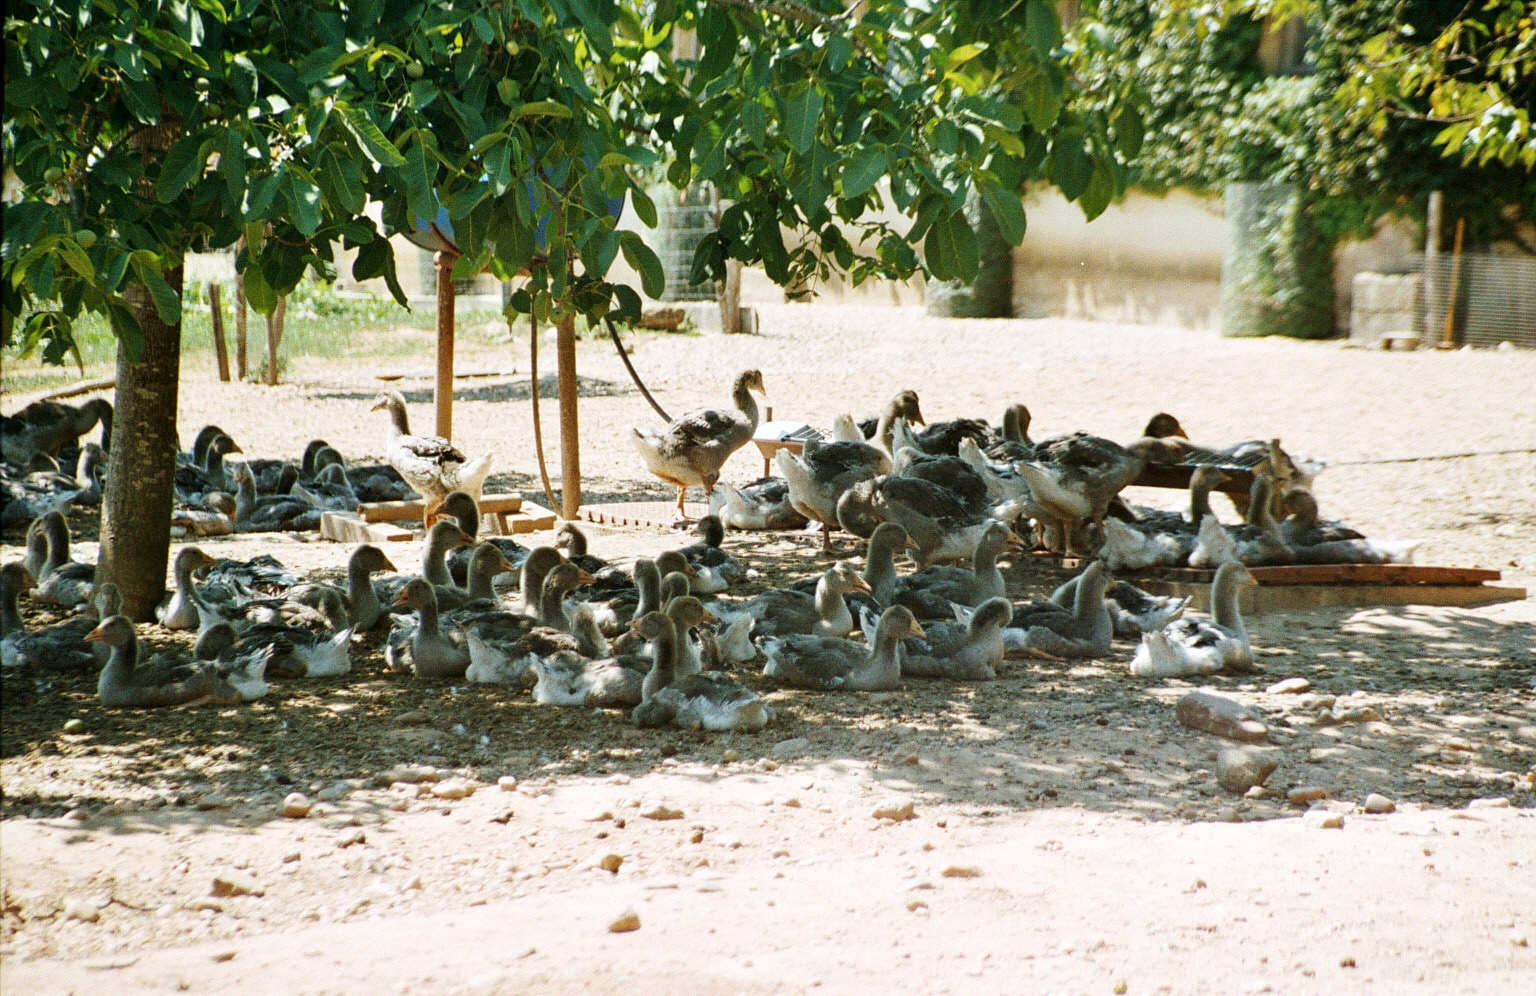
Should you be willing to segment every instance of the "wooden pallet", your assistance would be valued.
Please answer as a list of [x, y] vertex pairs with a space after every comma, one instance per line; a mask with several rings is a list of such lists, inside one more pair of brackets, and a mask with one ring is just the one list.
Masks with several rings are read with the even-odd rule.
[[[361, 504], [358, 513], [327, 512], [322, 515], [321, 534], [323, 538], [348, 543], [398, 542], [417, 539], [417, 531], [401, 526], [402, 522], [421, 523], [424, 507], [420, 500]], [[482, 535], [512, 535], [553, 529], [557, 518], [554, 512], [518, 495], [492, 495], [481, 497]]]
[[[666, 529], [673, 526], [676, 513], [676, 501], [660, 501], [656, 502], [631, 502], [588, 505], [581, 509], [580, 516], [587, 521], [599, 524], [630, 526], [646, 526]], [[696, 520], [708, 514], [709, 510], [705, 504], [685, 502], [684, 507], [689, 520]]]

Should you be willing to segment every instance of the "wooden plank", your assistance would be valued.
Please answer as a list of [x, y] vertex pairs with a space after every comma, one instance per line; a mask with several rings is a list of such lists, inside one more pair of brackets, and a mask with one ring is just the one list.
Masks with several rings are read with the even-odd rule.
[[1324, 583], [1468, 585], [1500, 580], [1502, 576], [1499, 570], [1403, 564], [1340, 564], [1255, 567], [1249, 571], [1260, 584], [1315, 584]]
[[[1138, 486], [1188, 490], [1194, 467], [1190, 465], [1151, 464], [1147, 467], [1137, 479], [1131, 482], [1131, 486]], [[1222, 466], [1226, 479], [1214, 489], [1229, 494], [1245, 496], [1249, 494], [1253, 480], [1252, 470]]]
[[[1406, 605], [1428, 605], [1470, 608], [1524, 599], [1527, 593], [1523, 588], [1477, 584], [1317, 584], [1262, 585], [1239, 588], [1240, 607], [1245, 615], [1257, 616], [1269, 613], [1307, 611], [1320, 608], [1346, 608]], [[1151, 593], [1160, 595], [1191, 596], [1191, 609], [1209, 611], [1210, 584], [1206, 583], [1192, 584], [1160, 579], [1141, 579], [1134, 582]]]
[[[420, 499], [398, 501], [363, 503], [358, 506], [358, 515], [364, 522], [421, 521], [425, 512], [425, 503]], [[520, 511], [523, 501], [521, 493], [483, 495], [478, 503], [482, 513], [507, 513]]]
[[387, 524], [365, 522], [353, 513], [338, 511], [327, 511], [322, 514], [320, 533], [323, 538], [348, 544], [405, 541], [415, 539], [417, 535], [412, 531]]
[[513, 535], [554, 529], [557, 519], [556, 513], [530, 500], [522, 500], [520, 509], [497, 512], [491, 516], [497, 523], [499, 535]]

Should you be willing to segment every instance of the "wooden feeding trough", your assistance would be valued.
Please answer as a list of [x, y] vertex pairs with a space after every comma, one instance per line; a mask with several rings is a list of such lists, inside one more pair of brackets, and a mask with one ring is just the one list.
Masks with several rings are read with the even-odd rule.
[[[347, 543], [409, 540], [416, 537], [415, 531], [402, 524], [421, 524], [425, 511], [424, 501], [414, 500], [362, 503], [355, 512], [327, 512], [322, 516], [321, 533], [324, 538]], [[518, 493], [483, 495], [479, 502], [482, 518], [482, 533], [489, 535], [510, 535], [552, 529], [557, 518], [553, 512], [525, 499]]]
[[[1305, 610], [1329, 607], [1358, 607], [1396, 605], [1429, 605], [1475, 607], [1526, 598], [1524, 588], [1496, 585], [1502, 578], [1499, 570], [1402, 564], [1340, 564], [1257, 567], [1248, 568], [1257, 585], [1239, 587], [1240, 607], [1244, 613], [1258, 615], [1270, 612]], [[1163, 567], [1139, 574], [1118, 574], [1154, 595], [1190, 595], [1192, 608], [1209, 612], [1209, 593], [1214, 570]], [[1075, 570], [1086, 564], [1068, 557], [1061, 566]]]
[[770, 476], [772, 459], [779, 450], [787, 449], [796, 454], [802, 453], [806, 441], [824, 439], [822, 432], [804, 423], [785, 420], [771, 420], [771, 411], [769, 420], [759, 425], [751, 440], [764, 458], [764, 476]]

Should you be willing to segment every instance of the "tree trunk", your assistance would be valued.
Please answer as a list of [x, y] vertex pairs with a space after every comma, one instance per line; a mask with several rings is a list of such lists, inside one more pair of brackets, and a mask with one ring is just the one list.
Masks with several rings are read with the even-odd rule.
[[[147, 287], [131, 282], [124, 295], [143, 332], [144, 354], [138, 363], [129, 362], [120, 346], [118, 354], [115, 410], [100, 533], [98, 577], [116, 584], [123, 595], [123, 614], [137, 622], [149, 622], [165, 591], [177, 450], [176, 430], [181, 327], [162, 322]], [[184, 273], [179, 263], [163, 275], [174, 291], [180, 295]]]
[[217, 281], [209, 281], [208, 290], [213, 344], [219, 379], [222, 382], [228, 382], [230, 378], [229, 364], [226, 346], [220, 286]]
[[276, 386], [278, 382], [278, 353], [283, 333], [286, 310], [286, 296], [279, 296], [273, 314], [266, 317], [267, 333], [267, 366], [265, 383], [269, 386]]
[[938, 317], [983, 318], [1011, 317], [1013, 313], [1012, 290], [1013, 248], [1003, 236], [994, 216], [979, 193], [973, 191], [967, 200], [966, 213], [976, 231], [979, 243], [980, 265], [977, 277], [969, 284], [958, 281], [944, 282], [930, 281], [926, 288], [927, 313]]
[[235, 279], [236, 357], [236, 379], [241, 382], [245, 381], [247, 374], [247, 353], [248, 307], [245, 292], [243, 274], [237, 273]]

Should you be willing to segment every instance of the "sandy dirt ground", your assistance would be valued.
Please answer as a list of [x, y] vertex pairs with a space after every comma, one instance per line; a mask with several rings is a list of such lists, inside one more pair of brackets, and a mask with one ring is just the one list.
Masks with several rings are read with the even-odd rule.
[[[848, 696], [777, 689], [750, 665], [740, 678], [770, 697], [776, 717], [759, 735], [633, 730], [619, 715], [539, 706], [503, 688], [421, 681], [384, 672], [377, 636], [357, 644], [348, 677], [279, 683], [265, 700], [234, 708], [132, 714], [99, 707], [91, 674], [54, 674], [3, 691], [0, 984], [6, 992], [539, 993], [1321, 993], [1512, 993], [1536, 988], [1536, 604], [1530, 598], [1481, 607], [1407, 606], [1314, 609], [1249, 619], [1262, 673], [1197, 681], [1132, 679], [1128, 641], [1097, 662], [1009, 661], [996, 682], [907, 682], [901, 691]], [[1327, 465], [1315, 488], [1324, 512], [1375, 536], [1422, 539], [1418, 563], [1500, 568], [1504, 588], [1536, 586], [1536, 355], [1524, 352], [1378, 353], [1330, 343], [1224, 340], [1206, 332], [1059, 321], [941, 321], [904, 308], [763, 307], [758, 337], [650, 336], [633, 341], [632, 362], [668, 412], [724, 402], [738, 369], [760, 367], [776, 417], [825, 426], [841, 411], [870, 415], [900, 388], [917, 389], [927, 417], [998, 416], [1008, 402], [1029, 404], [1035, 438], [1080, 427], [1127, 442], [1157, 410], [1175, 412], [1197, 442], [1269, 438]], [[316, 435], [359, 462], [382, 455], [384, 416], [368, 411], [382, 373], [399, 373], [418, 430], [432, 425], [426, 337], [418, 362], [379, 370], [348, 362], [291, 360], [283, 386], [220, 385], [189, 371], [180, 401], [183, 439], [217, 421], [254, 457], [292, 457]], [[458, 381], [453, 435], [464, 450], [499, 454], [491, 488], [540, 496], [525, 341], [459, 352], [459, 370], [497, 373]], [[670, 498], [629, 446], [628, 425], [658, 423], [603, 339], [581, 343], [581, 458], [586, 502]], [[1262, 787], [1235, 796], [1214, 780], [1220, 739], [1179, 725], [1173, 703], [1196, 687], [1236, 699], [1265, 721], [1281, 764]], [[726, 545], [759, 572], [743, 595], [826, 566], [814, 536], [732, 533]], [[271, 553], [296, 570], [336, 576], [349, 550], [305, 535], [202, 540], [219, 557]], [[592, 551], [623, 564], [683, 541], [665, 529], [592, 527]], [[1052, 563], [1019, 557], [1005, 571], [1013, 598], [1040, 597], [1064, 576]], [[548, 384], [543, 411], [547, 459], [558, 484], [557, 420]], [[750, 449], [728, 463], [725, 478], [744, 483], [763, 469]], [[1182, 494], [1135, 489], [1134, 500], [1180, 508]], [[314, 803], [304, 819], [279, 815], [294, 790]], [[155, 626], [141, 634], [155, 648], [185, 640]], [[419, 541], [390, 549], [401, 567], [418, 561]], [[861, 545], [842, 536], [836, 556], [858, 559]], [[1300, 694], [1271, 689], [1288, 677], [1307, 680]], [[29, 625], [55, 618], [27, 607]]]

